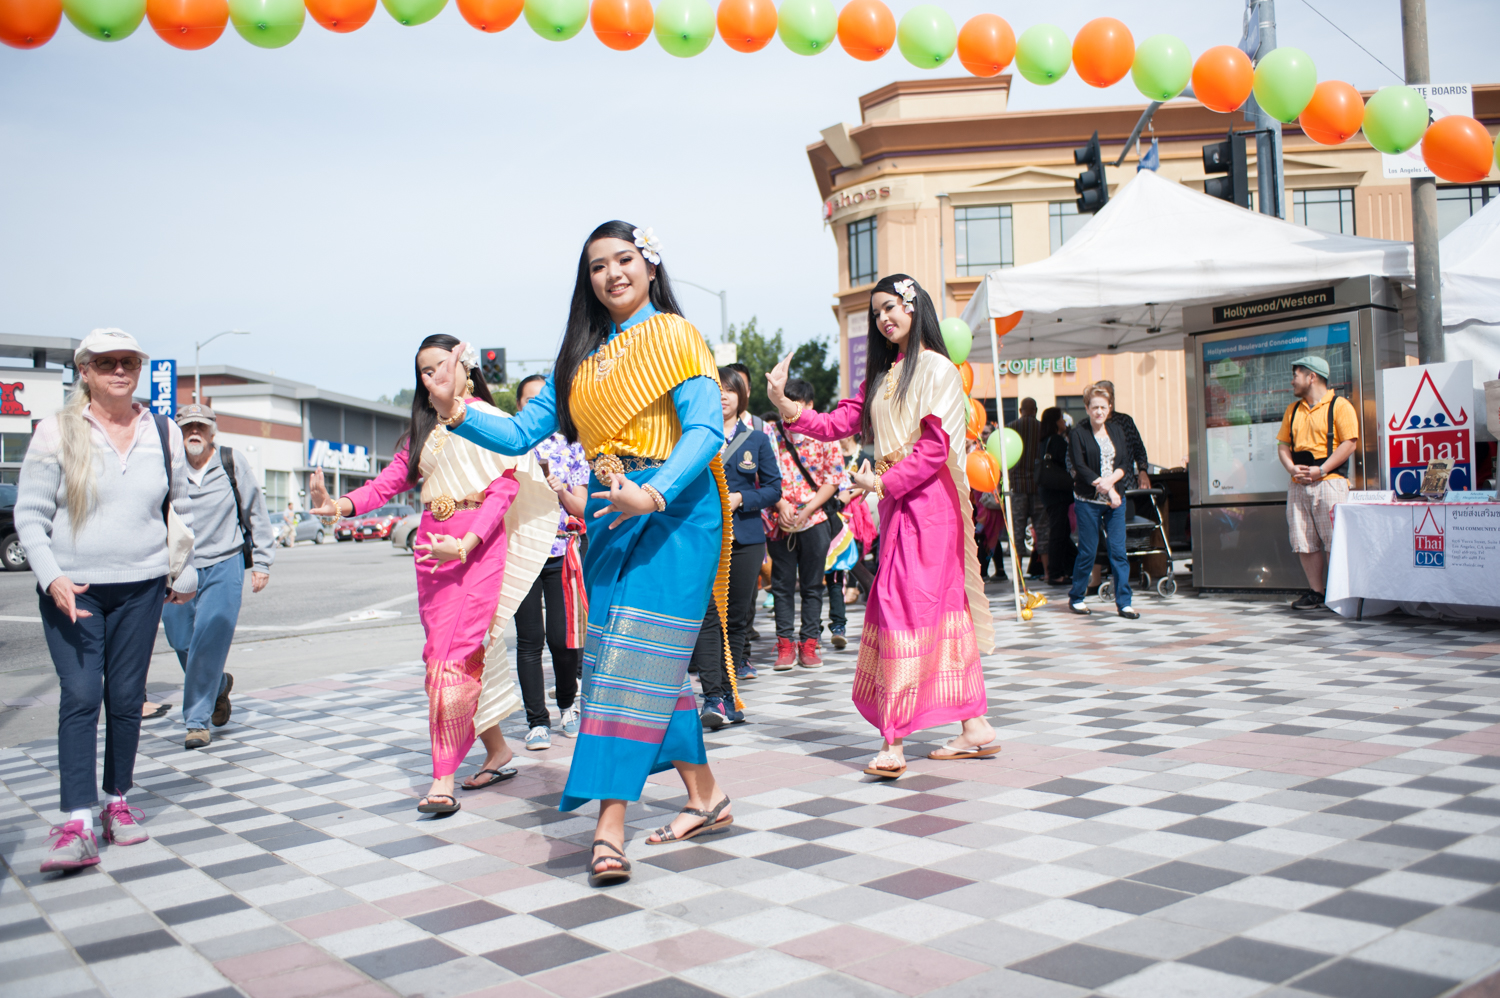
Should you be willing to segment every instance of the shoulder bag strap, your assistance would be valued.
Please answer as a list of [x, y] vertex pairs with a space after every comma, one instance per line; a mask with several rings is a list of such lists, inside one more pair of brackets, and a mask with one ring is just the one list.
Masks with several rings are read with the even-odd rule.
[[167, 417], [159, 413], [152, 413], [153, 418], [159, 437], [164, 460], [164, 465], [167, 483], [167, 493], [162, 505], [162, 517], [165, 523], [168, 519], [171, 499], [172, 477], [170, 442]]
[[[797, 468], [804, 478], [813, 488], [815, 492], [821, 488], [822, 483], [810, 474], [804, 464], [796, 447], [787, 434], [783, 423], [778, 422], [777, 426], [779, 435], [786, 445]], [[837, 492], [829, 498], [822, 508], [828, 516], [838, 519], [841, 506], [837, 504]]]
[[238, 486], [232, 448], [220, 445], [220, 459], [230, 483], [235, 503], [237, 517], [242, 537], [242, 549], [247, 569], [253, 565], [253, 533], [246, 519], [242, 498]]

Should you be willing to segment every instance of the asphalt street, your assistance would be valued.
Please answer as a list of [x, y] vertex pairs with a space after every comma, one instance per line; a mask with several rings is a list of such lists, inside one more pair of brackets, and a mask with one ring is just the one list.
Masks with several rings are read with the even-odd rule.
[[[236, 677], [236, 689], [244, 692], [346, 671], [419, 662], [423, 636], [417, 614], [413, 557], [385, 542], [327, 542], [320, 546], [305, 542], [289, 549], [277, 548], [270, 585], [260, 594], [252, 594], [247, 576], [239, 624], [227, 667]], [[0, 748], [55, 734], [57, 683], [41, 628], [35, 579], [31, 573], [0, 573], [0, 703]], [[166, 696], [181, 688], [181, 672], [175, 654], [159, 634], [148, 683], [149, 692]]]

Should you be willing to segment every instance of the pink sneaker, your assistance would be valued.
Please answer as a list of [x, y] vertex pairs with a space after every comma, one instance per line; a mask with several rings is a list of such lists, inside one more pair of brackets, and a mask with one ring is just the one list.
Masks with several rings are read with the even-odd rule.
[[104, 841], [120, 846], [136, 844], [149, 840], [149, 836], [137, 821], [137, 815], [144, 816], [141, 810], [118, 800], [107, 805], [101, 815]]
[[92, 828], [81, 820], [71, 820], [59, 826], [52, 827], [49, 834], [51, 838], [47, 854], [40, 867], [41, 872], [71, 871], [98, 864], [99, 860], [97, 843]]

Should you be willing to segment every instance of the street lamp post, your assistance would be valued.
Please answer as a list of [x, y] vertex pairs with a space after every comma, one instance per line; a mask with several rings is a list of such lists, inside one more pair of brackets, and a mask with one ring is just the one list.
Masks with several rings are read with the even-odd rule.
[[236, 330], [229, 330], [216, 334], [203, 342], [195, 342], [194, 396], [192, 401], [201, 404], [201, 391], [200, 362], [201, 347], [207, 345], [223, 335], [248, 335], [250, 331]]
[[727, 342], [728, 321], [727, 316], [727, 290], [717, 291], [699, 284], [679, 278], [674, 278], [675, 283], [688, 285], [719, 297], [721, 306], [721, 340]]
[[949, 197], [948, 192], [940, 192], [935, 195], [938, 200], [938, 235], [941, 314], [941, 318], [947, 319], [947, 301], [944, 238], [945, 229], [943, 217], [943, 206]]

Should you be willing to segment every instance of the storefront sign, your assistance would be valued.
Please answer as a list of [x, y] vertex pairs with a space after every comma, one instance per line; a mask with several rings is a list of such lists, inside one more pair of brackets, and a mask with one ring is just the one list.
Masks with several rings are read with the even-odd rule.
[[1417, 492], [1429, 460], [1446, 459], [1454, 461], [1448, 487], [1456, 492], [1473, 489], [1473, 419], [1463, 403], [1472, 400], [1472, 360], [1450, 363], [1383, 369], [1381, 425], [1388, 471], [1387, 485], [1399, 493]]
[[887, 186], [871, 187], [859, 189], [852, 188], [835, 194], [826, 200], [823, 207], [823, 217], [825, 221], [830, 220], [838, 209], [857, 207], [866, 203], [886, 199], [891, 196], [891, 188]]
[[175, 419], [177, 403], [177, 362], [173, 360], [150, 360], [150, 408], [154, 413]]
[[[1409, 88], [1420, 94], [1428, 104], [1429, 116], [1429, 126], [1442, 118], [1450, 115], [1473, 116], [1472, 90], [1469, 84], [1409, 84]], [[1435, 176], [1427, 167], [1422, 152], [1421, 142], [1400, 155], [1382, 154], [1384, 178], [1391, 179], [1431, 178]]]
[[25, 388], [24, 382], [17, 382], [12, 384], [0, 383], [0, 415], [7, 416], [30, 416], [31, 412], [17, 397]]
[[371, 472], [371, 462], [367, 447], [324, 440], [313, 439], [308, 442], [308, 466], [322, 469], [367, 473]]
[[1263, 318], [1291, 312], [1332, 306], [1334, 302], [1334, 288], [1330, 287], [1265, 298], [1222, 306], [1215, 306], [1212, 310], [1212, 321], [1216, 324]]
[[851, 395], [857, 390], [856, 386], [863, 384], [866, 376], [867, 364], [869, 316], [867, 311], [862, 310], [848, 314], [848, 348], [850, 380], [849, 391]]
[[1013, 359], [1001, 362], [1002, 374], [1007, 373], [1014, 375], [1029, 374], [1067, 374], [1075, 373], [1077, 369], [1077, 358], [1072, 355], [1052, 358], [1041, 358]]

